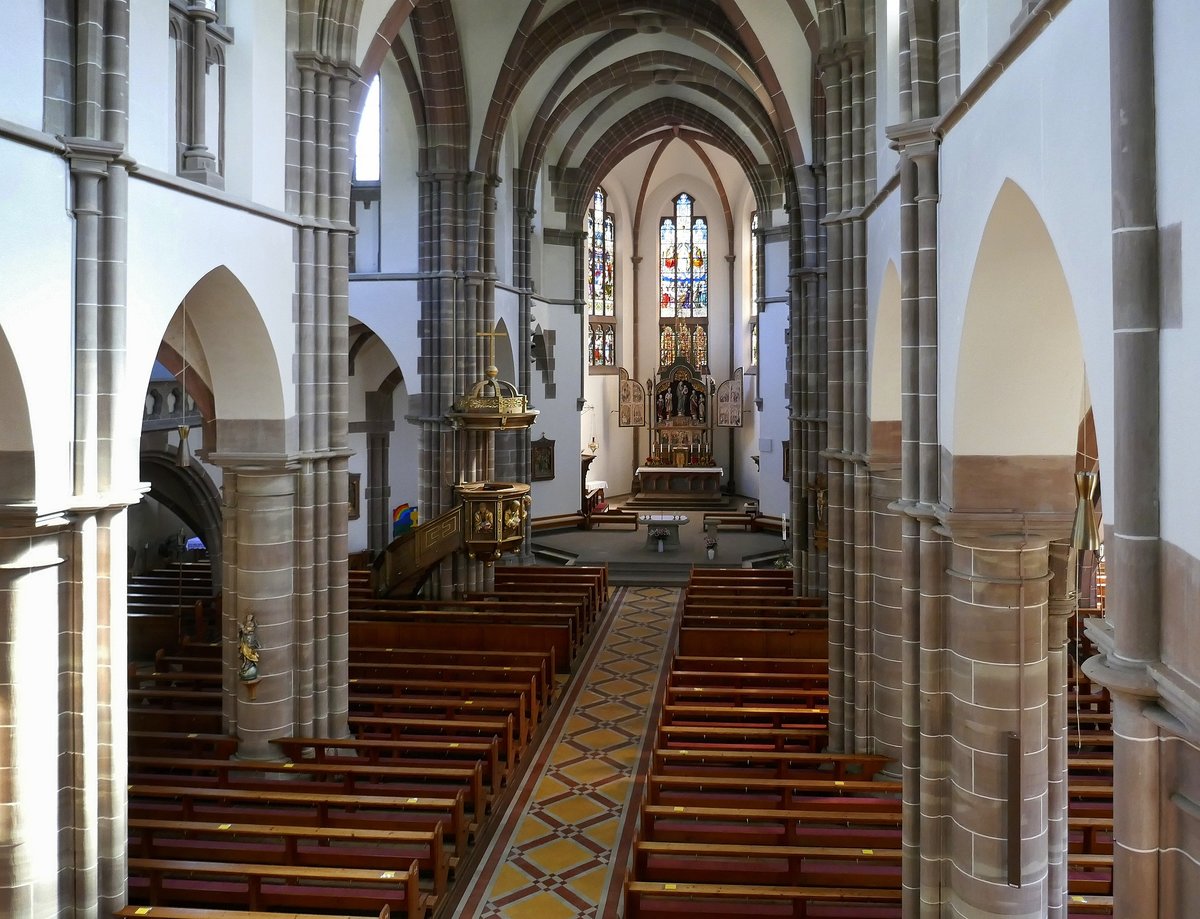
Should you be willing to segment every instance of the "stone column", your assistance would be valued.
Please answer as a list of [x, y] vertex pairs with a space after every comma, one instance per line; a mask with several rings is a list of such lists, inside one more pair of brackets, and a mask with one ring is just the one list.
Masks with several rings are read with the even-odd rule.
[[[67, 747], [60, 727], [100, 715], [94, 706], [84, 711], [84, 701], [95, 702], [95, 654], [90, 657], [89, 675], [79, 671], [78, 653], [89, 646], [80, 646], [75, 630], [63, 635], [66, 615], [62, 608], [64, 518], [39, 523], [27, 515], [23, 521], [7, 514], [0, 524], [0, 695], [5, 711], [0, 728], [0, 779], [6, 804], [0, 817], [0, 914], [11, 916], [59, 916], [58, 873], [71, 866], [72, 849], [77, 851], [80, 839], [97, 830], [93, 819], [76, 826], [61, 819], [60, 800], [66, 797], [69, 809], [77, 799], [71, 792], [60, 792], [62, 760], [66, 753], [76, 760], [95, 759], [97, 751]], [[124, 731], [117, 734], [121, 752], [113, 781], [125, 775]], [[124, 695], [124, 670], [113, 671], [118, 699]], [[96, 724], [91, 722], [87, 736], [95, 736]], [[86, 791], [96, 794], [94, 783]], [[118, 712], [123, 725], [125, 711]], [[95, 852], [94, 838], [88, 848]]]
[[[297, 477], [294, 470], [277, 467], [235, 467], [224, 470], [225, 515], [235, 517], [234, 539], [227, 539], [225, 547], [226, 566], [233, 569], [234, 580], [225, 584], [223, 595], [223, 632], [225, 669], [224, 690], [233, 702], [226, 708], [239, 741], [237, 757], [247, 759], [273, 759], [279, 757], [269, 740], [293, 733], [301, 707], [295, 681], [307, 667], [310, 679], [312, 647], [300, 641], [293, 606], [296, 543], [299, 535], [296, 528]], [[257, 683], [251, 686], [239, 678], [238, 629], [253, 614], [260, 644]]]
[[1068, 629], [1078, 602], [1076, 587], [1076, 552], [1067, 542], [1058, 541], [1049, 546], [1050, 583], [1049, 587], [1047, 639], [1047, 766], [1048, 782], [1047, 805], [1047, 916], [1051, 919], [1064, 919], [1068, 914], [1067, 894], [1068, 796], [1068, 676], [1069, 670]]
[[892, 508], [899, 495], [899, 464], [873, 459], [871, 465], [871, 488], [872, 530], [871, 563], [872, 633], [871, 637], [872, 677], [871, 719], [873, 746], [872, 752], [892, 758], [896, 763], [887, 771], [895, 778], [900, 778], [899, 765], [902, 753], [903, 627], [901, 610], [903, 575], [901, 548], [902, 517]]
[[208, 26], [219, 18], [213, 0], [189, 0], [187, 12], [191, 28], [189, 70], [190, 94], [187, 100], [188, 106], [189, 141], [183, 152], [181, 176], [215, 188], [224, 188], [223, 178], [217, 170], [216, 157], [206, 144], [206, 126]]
[[1112, 472], [1113, 516], [1107, 543], [1109, 586], [1104, 620], [1089, 620], [1087, 631], [1101, 653], [1084, 664], [1085, 674], [1110, 689], [1114, 714], [1114, 773], [1121, 792], [1114, 800], [1114, 914], [1119, 915], [1158, 915], [1160, 889], [1164, 888], [1159, 819], [1161, 806], [1158, 783], [1161, 755], [1158, 727], [1141, 714], [1146, 704], [1157, 700], [1160, 692], [1153, 671], [1161, 656], [1161, 565], [1160, 490], [1161, 484], [1159, 231], [1157, 227], [1154, 4], [1123, 1], [1109, 3], [1110, 117], [1112, 181], [1112, 259], [1114, 356], [1114, 460]]
[[[949, 860], [944, 901], [952, 916], [1041, 918], [1047, 914], [1047, 872], [1048, 850], [1047, 795], [1048, 757], [1045, 743], [1048, 705], [1047, 612], [1049, 575], [1048, 538], [1034, 535], [997, 535], [1021, 530], [1021, 520], [955, 521], [947, 576], [948, 606], [946, 620], [946, 687], [951, 731], [948, 762], [949, 796], [944, 822]], [[1019, 848], [1011, 837], [1008, 823], [1012, 807], [1020, 807]], [[1013, 768], [1019, 769], [1020, 800], [1009, 799], [1009, 784]], [[1017, 738], [1017, 760], [1008, 755], [1010, 737]], [[1010, 869], [1016, 867], [1019, 886], [1010, 886]]]

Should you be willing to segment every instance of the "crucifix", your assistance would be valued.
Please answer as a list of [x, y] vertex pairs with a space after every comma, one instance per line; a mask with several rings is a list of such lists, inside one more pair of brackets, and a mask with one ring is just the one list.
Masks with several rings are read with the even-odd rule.
[[495, 363], [495, 339], [498, 337], [506, 337], [508, 332], [502, 331], [476, 332], [476, 337], [482, 337], [488, 339], [487, 360], [488, 362], [486, 370], [488, 377], [494, 377], [498, 372]]

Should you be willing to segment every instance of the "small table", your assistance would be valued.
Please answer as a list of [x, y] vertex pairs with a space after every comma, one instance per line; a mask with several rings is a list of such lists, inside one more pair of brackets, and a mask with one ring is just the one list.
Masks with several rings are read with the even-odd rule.
[[[689, 522], [687, 515], [679, 514], [639, 514], [637, 518], [639, 525], [646, 527], [646, 536], [645, 549], [657, 552], [659, 543], [663, 543], [663, 551], [678, 549], [680, 545], [679, 536], [679, 527]], [[661, 538], [650, 534], [664, 530], [666, 535]]]

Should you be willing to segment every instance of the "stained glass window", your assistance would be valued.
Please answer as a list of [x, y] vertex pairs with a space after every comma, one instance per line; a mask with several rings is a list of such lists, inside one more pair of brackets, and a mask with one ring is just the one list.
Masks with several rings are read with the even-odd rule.
[[662, 326], [660, 332], [660, 364], [665, 367], [674, 362], [676, 358], [676, 341], [675, 332], [673, 328], [669, 326]]
[[615, 238], [613, 217], [606, 210], [606, 194], [602, 187], [597, 187], [586, 217], [585, 286], [584, 294], [590, 317], [588, 359], [589, 366], [616, 366], [615, 341]]
[[[660, 224], [660, 292], [659, 297], [660, 321], [665, 328], [659, 342], [666, 342], [665, 327], [683, 321], [687, 327], [687, 341], [676, 341], [676, 332], [672, 331], [671, 361], [677, 356], [686, 357], [700, 369], [707, 369], [707, 335], [698, 334], [706, 325], [708, 314], [708, 225], [705, 217], [694, 213], [695, 199], [685, 192], [674, 198], [672, 215], [663, 218]], [[666, 346], [659, 345], [664, 367], [668, 362]]]

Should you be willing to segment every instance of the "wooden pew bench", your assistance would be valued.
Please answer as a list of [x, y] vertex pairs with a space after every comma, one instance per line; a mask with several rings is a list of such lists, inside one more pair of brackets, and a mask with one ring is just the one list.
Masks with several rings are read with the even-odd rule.
[[237, 752], [239, 741], [237, 737], [221, 733], [208, 733], [177, 731], [134, 731], [128, 731], [128, 752], [133, 754], [154, 755], [183, 753], [190, 756], [200, 756], [227, 759]]
[[162, 783], [176, 785], [186, 782], [220, 788], [277, 788], [279, 780], [286, 779], [289, 787], [314, 793], [326, 789], [340, 793], [361, 795], [451, 797], [459, 791], [464, 792], [464, 805], [481, 821], [488, 805], [481, 764], [450, 766], [411, 766], [301, 761], [281, 762], [131, 755], [129, 759], [130, 782], [140, 784]]
[[139, 858], [128, 859], [128, 889], [131, 896], [144, 897], [152, 903], [248, 905], [250, 909], [349, 910], [373, 911], [387, 905], [397, 915], [413, 919], [425, 919], [430, 897], [418, 889], [419, 871], [415, 860], [391, 870], [315, 867]]
[[708, 671], [695, 671], [672, 669], [668, 676], [669, 685], [674, 686], [773, 687], [787, 687], [825, 689], [828, 685], [829, 676], [827, 671], [800, 672]]
[[279, 748], [286, 756], [294, 761], [310, 758], [317, 762], [358, 762], [384, 765], [395, 764], [417, 765], [423, 763], [435, 765], [451, 762], [482, 763], [485, 783], [489, 785], [493, 796], [498, 795], [506, 773], [499, 759], [499, 746], [497, 738], [470, 741], [454, 740], [437, 740], [345, 738], [292, 737], [272, 739], [271, 743]]
[[828, 673], [828, 657], [822, 657], [803, 659], [777, 658], [754, 658], [719, 656], [696, 656], [678, 655], [672, 662], [671, 671], [712, 672], [730, 671], [739, 672], [803, 673]]
[[781, 778], [798, 775], [843, 780], [852, 778], [870, 779], [888, 764], [889, 758], [880, 755], [826, 752], [821, 753], [788, 752], [693, 748], [658, 748], [652, 752], [652, 771], [657, 774], [705, 774], [755, 777], [766, 772]]
[[349, 625], [349, 645], [354, 646], [404, 646], [455, 650], [465, 648], [501, 651], [553, 651], [559, 673], [571, 673], [574, 649], [570, 623], [528, 624], [505, 621], [450, 621], [431, 619], [405, 621], [367, 620], [357, 619], [352, 616]]
[[349, 679], [350, 692], [352, 696], [380, 697], [389, 695], [417, 700], [424, 695], [439, 697], [508, 700], [514, 703], [515, 711], [519, 713], [519, 731], [524, 736], [530, 736], [538, 723], [540, 712], [537, 689], [532, 678], [516, 677], [489, 681], [460, 679], [456, 680], [424, 679], [413, 677], [354, 676]]
[[498, 743], [499, 754], [509, 773], [519, 760], [523, 747], [520, 737], [516, 738], [513, 715], [489, 716], [464, 708], [465, 716], [453, 713], [441, 718], [422, 717], [410, 715], [360, 714], [352, 710], [348, 715], [349, 724], [359, 738], [368, 739], [387, 738], [398, 741], [427, 739], [450, 740], [473, 740], [494, 738]]
[[413, 717], [450, 719], [488, 717], [510, 718], [512, 734], [508, 742], [518, 753], [530, 742], [533, 730], [526, 713], [525, 701], [521, 697], [444, 695], [422, 694], [412, 695], [359, 692], [352, 683], [349, 704], [352, 717], [357, 714], [385, 717]]
[[901, 848], [869, 849], [826, 846], [749, 845], [710, 843], [639, 841], [634, 846], [632, 880], [702, 883], [720, 879], [721, 883], [760, 885], [810, 886], [900, 887]]
[[503, 611], [477, 611], [465, 609], [353, 609], [350, 614], [350, 627], [352, 637], [356, 627], [383, 623], [392, 626], [407, 624], [420, 626], [421, 632], [437, 625], [468, 625], [481, 626], [487, 631], [519, 625], [527, 627], [536, 626], [566, 628], [568, 642], [563, 650], [571, 661], [579, 649], [582, 638], [579, 613], [572, 611], [541, 613], [516, 611], [506, 607]]
[[689, 576], [689, 586], [694, 583], [715, 582], [719, 584], [746, 581], [754, 582], [759, 581], [770, 583], [778, 582], [785, 583], [790, 586], [793, 582], [793, 572], [789, 570], [769, 568], [742, 568], [716, 569], [693, 567]]
[[429, 830], [441, 826], [457, 858], [466, 854], [470, 830], [465, 814], [463, 791], [444, 796], [415, 796], [365, 795], [293, 790], [289, 784], [265, 788], [216, 788], [191, 785], [135, 784], [128, 789], [129, 817], [190, 821], [279, 824], [394, 830]]
[[552, 703], [557, 694], [557, 685], [555, 679], [556, 667], [552, 650], [537, 652], [506, 652], [465, 649], [461, 650], [416, 648], [375, 648], [353, 647], [349, 649], [349, 659], [352, 665], [376, 662], [388, 663], [397, 662], [430, 663], [444, 662], [459, 665], [477, 664], [488, 666], [532, 667], [536, 669], [540, 683], [547, 687], [546, 704]]
[[585, 584], [591, 592], [594, 610], [598, 613], [604, 609], [608, 600], [608, 570], [606, 566], [572, 566], [562, 567], [540, 566], [509, 566], [496, 566], [494, 573], [493, 582], [498, 585], [511, 584], [526, 584], [532, 582], [547, 584]]
[[894, 889], [838, 887], [796, 887], [627, 881], [625, 887], [626, 919], [649, 919], [660, 916], [686, 916], [690, 919], [727, 919], [731, 916], [769, 915], [799, 918], [809, 916], [808, 907], [820, 904], [846, 905], [849, 911], [839, 914], [857, 919], [876, 919], [900, 916], [901, 891], [898, 884]]
[[728, 707], [743, 705], [762, 707], [776, 703], [790, 706], [813, 707], [827, 704], [827, 690], [822, 687], [759, 686], [681, 686], [667, 685], [666, 690], [666, 704], [677, 705], [693, 703], [706, 706], [722, 705]]
[[814, 620], [798, 620], [790, 631], [773, 630], [768, 632], [745, 627], [721, 627], [709, 625], [695, 625], [680, 627], [677, 651], [682, 655], [712, 656], [721, 653], [751, 657], [788, 656], [799, 658], [815, 658], [828, 651], [828, 631], [826, 622]]
[[848, 809], [875, 811], [900, 809], [902, 789], [901, 782], [855, 779], [843, 780], [761, 777], [753, 778], [722, 776], [669, 775], [651, 773], [647, 777], [645, 791], [646, 804], [678, 806], [768, 809]]
[[706, 531], [711, 527], [718, 530], [739, 527], [748, 531], [753, 528], [754, 518], [750, 513], [726, 513], [706, 512], [703, 516], [703, 524]]
[[411, 677], [419, 679], [494, 682], [511, 682], [519, 685], [523, 680], [540, 713], [550, 704], [553, 686], [552, 681], [547, 681], [543, 667], [514, 664], [484, 664], [474, 663], [391, 661], [356, 661], [351, 657], [348, 668], [350, 679], [366, 680], [372, 677], [382, 677], [399, 680]]
[[379, 830], [358, 828], [310, 827], [297, 825], [165, 820], [134, 818], [129, 821], [129, 853], [144, 858], [210, 861], [231, 861], [324, 867], [347, 867], [389, 870], [399, 861], [416, 860], [422, 876], [430, 879], [433, 892], [440, 897], [447, 890], [449, 867], [443, 845], [444, 830], [440, 824], [427, 831]]
[[[154, 906], [130, 904], [112, 913], [114, 919], [366, 919], [368, 914], [320, 914], [298, 913], [290, 910], [285, 913], [260, 911], [213, 909], [192, 907]], [[377, 918], [373, 912], [369, 919], [390, 919], [390, 908], [380, 911]]]
[[902, 817], [899, 809], [874, 811], [856, 808], [848, 801], [842, 809], [806, 809], [726, 807], [668, 805], [643, 805], [640, 815], [641, 839], [650, 841], [700, 842], [722, 844], [731, 843], [751, 845], [833, 845], [841, 847], [886, 848], [899, 847]]
[[829, 739], [828, 729], [821, 726], [781, 728], [742, 726], [734, 727], [722, 726], [661, 724], [657, 733], [657, 746], [664, 748], [680, 747], [693, 748], [721, 747], [752, 750], [771, 750], [785, 752], [818, 752], [827, 748]]
[[457, 612], [500, 615], [515, 614], [514, 621], [526, 621], [529, 614], [549, 614], [553, 616], [566, 616], [573, 619], [575, 634], [581, 636], [588, 633], [592, 619], [587, 598], [582, 592], [576, 596], [538, 594], [524, 599], [516, 597], [504, 597], [494, 594], [475, 594], [472, 599], [437, 600], [391, 598], [377, 599], [355, 596], [352, 591], [350, 598], [350, 618], [370, 618], [380, 611], [418, 611]]
[[[707, 704], [691, 700], [684, 700], [677, 703], [665, 705], [662, 710], [662, 723], [675, 725], [771, 727], [776, 728], [825, 726], [828, 722], [828, 706], [811, 704], [789, 705], [775, 703], [768, 705], [737, 705]], [[818, 694], [814, 694], [813, 699], [824, 698]]]

